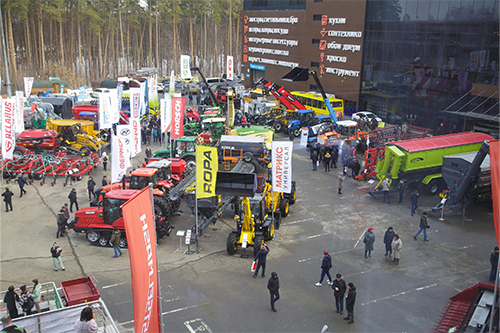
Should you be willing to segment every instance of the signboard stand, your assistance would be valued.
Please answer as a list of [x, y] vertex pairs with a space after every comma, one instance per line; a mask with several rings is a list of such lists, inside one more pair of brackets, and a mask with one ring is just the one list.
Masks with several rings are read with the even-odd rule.
[[180, 244], [179, 248], [178, 249], [174, 251], [174, 253], [181, 252], [185, 252], [182, 249], [182, 237], [184, 236], [185, 232], [184, 230], [178, 230], [176, 234], [176, 236], [179, 236]]
[[191, 236], [192, 233], [191, 230], [187, 230], [186, 234], [185, 243], [186, 244], [188, 245], [188, 250], [183, 253], [186, 254], [190, 255], [195, 253], [195, 252], [190, 250]]

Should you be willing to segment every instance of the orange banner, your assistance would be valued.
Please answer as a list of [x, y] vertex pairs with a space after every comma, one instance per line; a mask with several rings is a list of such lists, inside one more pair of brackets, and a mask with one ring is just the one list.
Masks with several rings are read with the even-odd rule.
[[499, 140], [489, 141], [490, 160], [491, 180], [494, 221], [498, 245], [500, 246], [500, 198], [499, 194], [500, 180], [500, 142]]
[[134, 314], [134, 332], [150, 332], [154, 333], [161, 332], [159, 294], [156, 245], [155, 226], [151, 201], [150, 188], [149, 186], [123, 205], [122, 208], [130, 259], [132, 283]]

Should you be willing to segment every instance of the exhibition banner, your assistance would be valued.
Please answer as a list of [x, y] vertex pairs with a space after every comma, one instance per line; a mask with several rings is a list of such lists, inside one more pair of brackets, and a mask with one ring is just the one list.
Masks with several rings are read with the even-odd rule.
[[100, 130], [104, 129], [108, 129], [112, 127], [112, 119], [111, 108], [110, 93], [99, 93], [99, 128]]
[[234, 70], [234, 66], [233, 57], [231, 56], [227, 56], [227, 80], [233, 80], [234, 78], [234, 73], [233, 75]]
[[492, 191], [492, 195], [494, 222], [497, 238], [497, 243], [500, 247], [500, 186], [500, 140], [489, 141], [490, 147], [489, 146], [490, 159], [491, 181]]
[[169, 92], [170, 94], [174, 94], [175, 92], [175, 80], [174, 71], [172, 70], [171, 72], [169, 88]]
[[34, 81], [34, 77], [24, 77], [24, 81], [25, 95], [27, 98], [31, 96], [31, 93]]
[[127, 155], [126, 146], [124, 140], [120, 136], [116, 135], [112, 135], [111, 158], [111, 183], [119, 182], [126, 174], [127, 168], [131, 167], [130, 159], [130, 155]]
[[172, 100], [171, 96], [167, 95], [166, 94], [165, 99], [160, 100], [161, 122], [161, 132], [164, 133], [169, 132], [171, 128], [172, 110]]
[[172, 120], [171, 139], [178, 138], [184, 136], [183, 128], [184, 116], [184, 112], [186, 101], [186, 97], [172, 97]]
[[2, 134], [1, 132], [2, 141], [1, 145], [2, 149], [2, 159], [12, 159], [15, 146], [15, 113], [16, 105], [15, 99], [1, 99], [2, 107], [2, 122], [1, 126]]
[[292, 185], [292, 159], [293, 141], [272, 141], [272, 185], [273, 191], [278, 192], [287, 193], [291, 193]]
[[130, 117], [133, 118], [140, 118], [140, 111], [141, 89], [139, 88], [131, 88], [129, 89], [130, 109]]
[[189, 80], [191, 79], [190, 60], [190, 56], [188, 55], [181, 55], [181, 79], [185, 80], [185, 79]]
[[14, 120], [15, 118], [15, 133], [18, 134], [24, 131], [25, 130], [24, 117], [24, 101], [25, 103], [24, 93], [21, 91], [16, 91], [16, 108], [15, 115]]
[[308, 128], [303, 128], [301, 129], [301, 133], [300, 146], [303, 147], [307, 147], [308, 138], [308, 134], [309, 130]]
[[124, 86], [123, 82], [120, 82], [117, 87], [117, 91], [118, 105], [118, 109], [120, 112], [122, 107], [123, 91]]
[[130, 118], [129, 122], [131, 126], [131, 132], [132, 130], [131, 139], [131, 157], [133, 157], [139, 153], [141, 152], [141, 142], [142, 144], [141, 135], [141, 127], [139, 118]]
[[148, 332], [157, 333], [161, 332], [159, 287], [155, 225], [152, 206], [152, 199], [149, 185], [144, 190], [122, 205], [122, 210], [127, 238], [128, 252], [130, 260], [130, 266], [132, 285], [134, 321], [134, 332]]
[[112, 123], [114, 124], [119, 123], [120, 119], [119, 99], [118, 96], [118, 89], [109, 89], [110, 91], [110, 108]]
[[196, 195], [198, 199], [203, 198], [209, 198], [215, 196], [216, 179], [218, 168], [218, 156], [216, 147], [212, 147], [200, 145], [197, 145], [196, 152]]
[[[132, 125], [128, 124], [130, 125], [117, 125], [116, 128], [116, 132], [117, 136], [121, 139], [124, 144], [126, 153], [126, 156], [132, 157]], [[129, 163], [130, 165], [130, 160]]]
[[147, 81], [140, 83], [141, 94], [140, 105], [140, 114], [141, 116], [147, 113], [146, 112], [146, 111], [149, 107], [149, 100], [147, 94], [148, 90], [147, 89]]

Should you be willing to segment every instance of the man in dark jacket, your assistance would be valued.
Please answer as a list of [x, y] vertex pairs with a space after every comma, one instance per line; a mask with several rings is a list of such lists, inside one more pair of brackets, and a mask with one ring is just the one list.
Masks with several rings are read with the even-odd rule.
[[276, 272], [272, 272], [270, 278], [269, 278], [267, 287], [270, 293], [270, 298], [271, 308], [273, 312], [277, 312], [274, 305], [276, 301], [280, 299], [279, 290], [279, 280]]
[[337, 168], [338, 152], [339, 152], [337, 146], [334, 146], [332, 152], [331, 167]]
[[102, 181], [102, 186], [104, 186], [108, 185], [108, 181], [106, 176], [103, 176]]
[[418, 207], [418, 202], [419, 194], [417, 190], [416, 190], [410, 195], [411, 207], [411, 216], [413, 216], [415, 212]]
[[93, 195], [93, 198], [96, 198], [96, 195], [94, 190], [95, 188], [96, 183], [95, 182], [93, 179], [93, 177], [89, 177], [87, 184], [88, 193], [89, 197], [89, 201], [91, 201]]
[[149, 146], [147, 146], [145, 152], [147, 159], [150, 159], [152, 155], [152, 154], [151, 150]]
[[332, 288], [334, 291], [335, 302], [336, 308], [336, 312], [340, 314], [341, 316], [343, 313], [343, 299], [347, 288], [345, 282], [342, 278], [341, 274], [337, 274], [335, 280], [333, 281]]
[[375, 241], [375, 236], [373, 233], [373, 229], [374, 228], [370, 227], [365, 234], [365, 236], [363, 240], [363, 243], [365, 243], [365, 258], [369, 257], [371, 257], [371, 251], [373, 251], [373, 245]]
[[395, 233], [393, 229], [393, 227], [389, 227], [384, 236], [384, 242], [386, 250], [385, 256], [389, 255], [390, 258], [392, 254], [392, 247], [391, 245], [394, 238]]
[[79, 208], [77, 200], [77, 193], [75, 188], [73, 188], [68, 196], [68, 197], [70, 200], [70, 211], [72, 214], [73, 210], [72, 212], [73, 205], [75, 205], [78, 212]]
[[352, 282], [348, 284], [349, 291], [348, 289], [348, 294], [346, 298], [346, 309], [348, 313], [344, 320], [350, 320], [347, 324], [351, 324], [354, 323], [354, 316], [353, 314], [355, 301], [356, 295], [356, 288]]
[[28, 193], [26, 192], [28, 191], [24, 190], [24, 186], [28, 184], [27, 180], [24, 178], [22, 174], [21, 173], [17, 180], [20, 190], [20, 197], [22, 197], [22, 195]]
[[402, 180], [401, 179], [398, 185], [399, 199], [399, 204], [401, 204], [403, 200], [403, 197], [406, 185], [404, 181]]
[[499, 247], [497, 246], [496, 245], [494, 249], [491, 253], [490, 258], [491, 268], [489, 280], [490, 282], [495, 283], [497, 272], [499, 256]]
[[6, 188], [4, 193], [1, 195], [4, 197], [3, 201], [5, 202], [6, 212], [8, 212], [10, 206], [10, 211], [12, 211], [13, 210], [12, 205], [12, 197], [14, 194], [13, 192], [8, 189], [10, 188]]
[[415, 234], [413, 238], [416, 240], [418, 235], [423, 231], [424, 233], [424, 241], [428, 241], [427, 236], [427, 232], [425, 231], [429, 228], [430, 228], [427, 222], [427, 213], [425, 212], [424, 211], [421, 217], [420, 222], [419, 228], [420, 227], [419, 231]]
[[57, 215], [57, 221], [58, 229], [56, 234], [56, 238], [59, 238], [59, 236], [64, 237], [65, 225], [66, 227], [67, 222], [67, 218], [65, 214], [65, 206], [63, 206]]
[[257, 253], [255, 257], [254, 261], [257, 261], [257, 266], [253, 276], [255, 279], [258, 274], [259, 268], [262, 267], [262, 278], [266, 277], [265, 276], [265, 270], [266, 266], [267, 254], [269, 253], [269, 249], [266, 244], [263, 244], [261, 248]]
[[[112, 238], [111, 236], [110, 242], [112, 245], [113, 246], [115, 255], [114, 254], [113, 258], [117, 258], [117, 257], [122, 255], [122, 252], [120, 248], [121, 233], [122, 232], [115, 227], [112, 233]], [[119, 256], [118, 254], [119, 252]]]
[[322, 285], [322, 282], [325, 276], [325, 273], [328, 277], [328, 284], [331, 285], [332, 283], [332, 278], [330, 272], [330, 270], [332, 266], [331, 256], [329, 255], [327, 251], [324, 251], [324, 256], [322, 260], [322, 263], [320, 267], [322, 269], [321, 276], [319, 282], [315, 284], [318, 287]]
[[25, 329], [21, 327], [17, 327], [17, 326], [12, 324], [12, 321], [11, 316], [5, 316], [1, 319], [3, 328], [1, 332], [21, 333], [26, 333], [26, 331]]
[[317, 169], [317, 165], [318, 157], [317, 153], [315, 149], [312, 149], [310, 155], [310, 159], [311, 157], [313, 167], [313, 171], [316, 171]]
[[8, 290], [5, 295], [4, 298], [3, 302], [5, 303], [10, 316], [10, 317], [14, 319], [18, 317], [18, 312], [16, 302], [19, 302], [19, 296], [15, 291], [15, 287], [13, 286], [9, 286]]

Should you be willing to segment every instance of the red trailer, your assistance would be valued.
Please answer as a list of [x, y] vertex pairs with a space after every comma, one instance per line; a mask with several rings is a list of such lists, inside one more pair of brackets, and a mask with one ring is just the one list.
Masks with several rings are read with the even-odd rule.
[[62, 289], [68, 306], [76, 305], [81, 303], [85, 303], [98, 300], [100, 298], [100, 294], [97, 289], [95, 285], [90, 277], [82, 277], [84, 278], [73, 279], [75, 280], [62, 281], [61, 284]]

